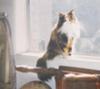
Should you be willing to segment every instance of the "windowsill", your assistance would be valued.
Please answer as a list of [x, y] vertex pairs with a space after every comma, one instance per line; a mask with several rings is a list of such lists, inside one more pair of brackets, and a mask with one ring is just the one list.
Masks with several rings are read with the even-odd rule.
[[[63, 58], [64, 62], [66, 62], [65, 65], [67, 66], [76, 67], [85, 68], [89, 69], [100, 70], [100, 57], [94, 56], [89, 56], [77, 55], [73, 55], [66, 58]], [[43, 55], [43, 53], [35, 53], [27, 52], [29, 53], [24, 53], [16, 54], [16, 65], [26, 65], [33, 66], [33, 63], [35, 67], [35, 64], [34, 64], [37, 60], [37, 59]], [[63, 64], [62, 58], [61, 60], [61, 64]], [[57, 59], [56, 61], [58, 61]]]

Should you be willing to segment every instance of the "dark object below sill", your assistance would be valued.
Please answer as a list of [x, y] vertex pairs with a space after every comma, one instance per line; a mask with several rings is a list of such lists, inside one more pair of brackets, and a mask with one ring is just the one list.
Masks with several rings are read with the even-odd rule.
[[[56, 77], [56, 89], [100, 89], [100, 71], [96, 70], [89, 69], [79, 68], [73, 67], [61, 66], [60, 65], [59, 70], [64, 71], [66, 72], [66, 70], [68, 74], [58, 74]], [[81, 76], [84, 74], [88, 74], [85, 76]], [[72, 74], [74, 75], [70, 75], [70, 73]]]

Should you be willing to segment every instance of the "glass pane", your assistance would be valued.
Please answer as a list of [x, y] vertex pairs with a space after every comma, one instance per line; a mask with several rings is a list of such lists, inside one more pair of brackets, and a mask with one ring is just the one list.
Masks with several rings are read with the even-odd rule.
[[49, 40], [50, 39], [50, 35], [52, 27], [52, 1], [50, 0], [30, 0], [30, 21], [31, 35], [30, 40], [31, 38], [30, 50], [33, 51], [38, 52], [45, 51]]

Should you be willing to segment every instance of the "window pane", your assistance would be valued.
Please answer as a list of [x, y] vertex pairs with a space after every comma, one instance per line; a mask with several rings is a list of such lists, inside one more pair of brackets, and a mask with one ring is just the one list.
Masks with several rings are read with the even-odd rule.
[[76, 51], [74, 52], [77, 54], [97, 55], [99, 55], [100, 53], [100, 20], [100, 8], [99, 10], [100, 4], [100, 0], [30, 0], [30, 16], [31, 30], [31, 34], [30, 39], [31, 37], [31, 43], [30, 47], [31, 51], [42, 51], [46, 50], [47, 45], [50, 38], [50, 36], [52, 29], [53, 25], [57, 22], [58, 17], [58, 13], [61, 12], [65, 12], [71, 9], [74, 9], [79, 20], [82, 25], [81, 34], [80, 38], [77, 41], [79, 42], [76, 42], [75, 47]]
[[52, 1], [50, 0], [30, 0], [30, 16], [31, 30], [31, 44], [30, 48], [31, 46], [31, 51], [40, 52], [38, 51], [43, 51], [45, 50], [50, 37], [51, 30], [52, 26], [51, 27], [52, 21]]

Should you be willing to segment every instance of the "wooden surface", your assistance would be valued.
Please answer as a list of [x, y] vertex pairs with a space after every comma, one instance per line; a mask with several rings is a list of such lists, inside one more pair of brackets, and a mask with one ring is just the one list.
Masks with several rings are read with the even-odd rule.
[[47, 84], [40, 81], [33, 81], [29, 82], [25, 84], [20, 88], [22, 89], [51, 89], [50, 86], [47, 85]]
[[64, 76], [62, 82], [63, 80], [62, 86], [63, 88], [61, 89], [100, 89], [100, 86], [97, 85], [98, 83], [100, 85], [100, 79], [98, 75], [86, 74], [68, 74]]
[[[59, 82], [59, 78], [61, 74], [56, 75], [59, 77], [56, 77], [56, 84], [57, 88], [55, 89], [100, 89], [100, 71], [96, 70], [88, 69], [81, 68], [69, 67], [65, 66], [61, 66], [60, 65], [59, 70], [63, 71], [64, 75], [63, 73], [63, 77], [62, 75]], [[68, 74], [64, 74], [66, 73], [66, 70]]]
[[76, 72], [83, 73], [96, 74], [100, 74], [100, 71], [98, 70], [88, 69], [84, 68], [72, 67], [64, 66], [60, 66], [59, 69], [63, 71]]

